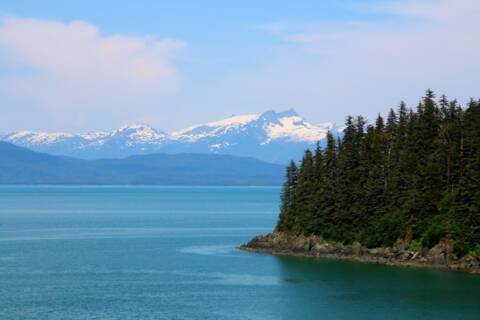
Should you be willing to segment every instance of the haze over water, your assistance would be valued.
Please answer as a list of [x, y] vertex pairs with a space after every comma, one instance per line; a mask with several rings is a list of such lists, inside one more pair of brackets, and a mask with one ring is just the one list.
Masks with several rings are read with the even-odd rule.
[[0, 319], [203, 319], [477, 319], [480, 312], [480, 276], [443, 271], [411, 269], [326, 260], [317, 261], [242, 252], [235, 248], [256, 234], [270, 232], [276, 223], [280, 188], [193, 187], [0, 187]]

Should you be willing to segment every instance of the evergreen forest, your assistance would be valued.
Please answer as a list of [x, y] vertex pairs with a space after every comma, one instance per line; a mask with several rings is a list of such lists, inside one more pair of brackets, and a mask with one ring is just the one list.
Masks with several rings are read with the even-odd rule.
[[316, 150], [306, 150], [300, 163], [292, 161], [287, 168], [281, 198], [281, 211], [275, 231], [298, 235], [319, 235], [332, 242], [350, 243], [359, 242], [366, 247], [392, 246], [398, 241], [407, 240], [416, 247], [432, 247], [444, 238], [452, 240], [457, 254], [480, 254], [480, 100], [471, 100], [464, 106], [442, 95], [438, 100], [430, 89], [413, 110], [402, 102], [396, 110], [391, 109], [385, 120], [380, 114], [372, 125], [363, 116], [347, 116], [344, 129], [339, 139], [328, 133], [326, 146], [322, 148], [317, 144]]

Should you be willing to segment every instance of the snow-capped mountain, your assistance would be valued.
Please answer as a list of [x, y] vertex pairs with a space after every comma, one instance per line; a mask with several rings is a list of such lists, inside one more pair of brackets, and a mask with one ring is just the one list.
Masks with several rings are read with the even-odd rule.
[[134, 124], [136, 125], [126, 126], [113, 131], [106, 131], [94, 132], [83, 134], [38, 132], [22, 131], [9, 133], [3, 136], [2, 140], [37, 151], [58, 155], [72, 156], [81, 158], [90, 159], [112, 157], [123, 157], [135, 154], [153, 153], [161, 146], [169, 140], [169, 135], [146, 125]]
[[338, 132], [338, 128], [333, 123], [325, 123], [321, 125], [313, 125], [297, 114], [295, 110], [291, 109], [283, 112], [276, 112], [272, 110], [259, 114], [235, 116], [219, 121], [194, 126], [168, 134], [144, 124], [137, 124], [123, 127], [113, 131], [103, 131], [84, 134], [19, 131], [5, 134], [0, 139], [37, 151], [60, 155], [77, 157], [87, 159], [124, 157], [138, 154], [161, 153], [215, 153], [248, 156], [271, 162], [284, 163], [301, 153], [305, 149], [324, 139], [328, 131]]

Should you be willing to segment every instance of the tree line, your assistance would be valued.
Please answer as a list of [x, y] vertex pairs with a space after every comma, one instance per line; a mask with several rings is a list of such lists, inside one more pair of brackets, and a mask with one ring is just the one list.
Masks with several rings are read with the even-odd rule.
[[281, 196], [281, 210], [276, 230], [297, 235], [320, 235], [330, 241], [349, 243], [357, 241], [368, 247], [390, 246], [405, 238], [425, 247], [431, 247], [444, 238], [453, 239], [456, 253], [480, 252], [480, 100], [472, 100], [463, 108], [456, 100], [450, 101], [443, 95], [437, 101], [432, 91], [428, 90], [414, 111], [401, 102], [396, 111], [391, 109], [386, 120], [379, 115], [374, 124], [368, 124], [364, 116], [347, 117], [341, 138], [336, 138], [329, 132], [326, 138], [326, 146], [322, 149], [318, 143], [315, 151], [306, 150], [299, 165], [292, 161], [286, 171], [286, 177]]

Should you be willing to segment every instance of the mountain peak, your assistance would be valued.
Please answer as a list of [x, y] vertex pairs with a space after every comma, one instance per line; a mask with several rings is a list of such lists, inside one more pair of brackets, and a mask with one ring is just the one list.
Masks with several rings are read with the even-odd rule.
[[150, 125], [143, 123], [133, 123], [131, 124], [122, 126], [118, 129], [115, 131], [137, 130], [142, 129], [153, 129]]
[[253, 114], [248, 114], [246, 115], [232, 115], [231, 117], [218, 121], [208, 123], [207, 125], [212, 127], [225, 126], [229, 126], [234, 125], [238, 126], [239, 125], [243, 125], [255, 120], [260, 116]]
[[130, 125], [124, 126], [113, 132], [113, 133], [109, 136], [124, 140], [126, 146], [131, 147], [137, 144], [148, 144], [152, 143], [156, 144], [161, 143], [168, 137], [168, 134], [154, 128], [149, 125], [141, 123], [135, 123]]
[[270, 120], [275, 120], [288, 117], [299, 117], [298, 113], [292, 108], [289, 109], [281, 112], [276, 112], [274, 109], [268, 110], [260, 115], [262, 118]]
[[318, 141], [324, 139], [328, 130], [333, 129], [331, 124], [315, 125], [308, 122], [293, 109], [288, 109], [280, 112], [269, 110], [260, 114], [234, 115], [225, 119], [193, 126], [176, 132], [166, 133], [144, 123], [133, 123], [112, 131], [91, 132], [86, 134], [79, 134], [32, 132], [21, 132], [11, 133], [0, 139], [22, 146], [28, 147], [34, 150], [60, 155], [74, 156], [91, 159], [106, 157], [122, 157], [139, 154], [158, 153], [183, 153], [188, 152], [229, 154], [254, 157], [268, 161], [285, 162], [292, 157], [292, 150], [296, 148], [301, 151], [311, 146]]
[[280, 117], [299, 117], [299, 115], [296, 111], [295, 109], [291, 108], [287, 110], [276, 114]]

